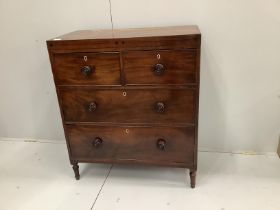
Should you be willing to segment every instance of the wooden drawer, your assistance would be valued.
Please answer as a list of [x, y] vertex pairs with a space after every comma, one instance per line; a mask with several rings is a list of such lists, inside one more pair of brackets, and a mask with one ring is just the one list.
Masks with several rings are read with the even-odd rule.
[[54, 74], [55, 80], [57, 85], [120, 85], [120, 62], [119, 53], [67, 53], [63, 54], [54, 54]]
[[152, 51], [128, 51], [123, 54], [123, 62], [126, 79], [126, 83], [130, 85], [139, 84], [151, 85], [166, 84], [170, 85], [179, 84], [183, 85], [197, 82], [196, 63], [196, 50], [156, 50]]
[[154, 163], [161, 163], [166, 164], [175, 162], [178, 163], [185, 163], [189, 165], [194, 165], [195, 129], [192, 127], [121, 127], [115, 126], [111, 127], [82, 125], [82, 126], [68, 125], [66, 128], [68, 132], [70, 148], [72, 156], [73, 157], [78, 160], [91, 161], [96, 161], [133, 160]]
[[195, 90], [183, 89], [129, 89], [125, 90], [119, 89], [106, 90], [104, 89], [100, 90], [89, 88], [64, 88], [66, 87], [58, 89], [61, 97], [61, 103], [66, 123], [69, 122], [102, 122], [125, 123], [159, 123], [163, 124], [180, 123], [195, 123]]

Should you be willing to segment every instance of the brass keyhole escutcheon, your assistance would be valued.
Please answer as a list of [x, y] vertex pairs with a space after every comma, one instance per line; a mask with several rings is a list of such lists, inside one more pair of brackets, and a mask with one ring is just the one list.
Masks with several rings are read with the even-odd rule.
[[125, 129], [125, 133], [128, 134], [129, 133], [129, 129]]
[[87, 62], [87, 58], [88, 60], [87, 56], [84, 56], [84, 61]]
[[125, 91], [122, 93], [124, 97], [128, 95], [127, 94]]

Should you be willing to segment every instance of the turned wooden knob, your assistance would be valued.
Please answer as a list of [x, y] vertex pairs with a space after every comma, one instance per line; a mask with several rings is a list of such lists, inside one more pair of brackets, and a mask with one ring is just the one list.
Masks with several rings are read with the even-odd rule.
[[103, 141], [100, 137], [96, 137], [93, 142], [93, 146], [96, 148], [100, 147], [102, 145]]
[[155, 104], [155, 108], [154, 106], [156, 112], [161, 113], [163, 113], [165, 110], [165, 104], [162, 102], [156, 102]]
[[154, 74], [159, 76], [163, 74], [165, 70], [165, 68], [163, 64], [158, 63], [158, 65], [157, 63], [154, 67]]
[[166, 145], [166, 141], [163, 139], [158, 139], [157, 144], [157, 148], [160, 150], [165, 150]]
[[91, 102], [89, 105], [88, 111], [89, 110], [90, 112], [94, 112], [97, 108], [97, 103], [95, 102]]
[[95, 67], [88, 66], [84, 66], [81, 68], [81, 72], [86, 76], [90, 75], [95, 69], [93, 68]]

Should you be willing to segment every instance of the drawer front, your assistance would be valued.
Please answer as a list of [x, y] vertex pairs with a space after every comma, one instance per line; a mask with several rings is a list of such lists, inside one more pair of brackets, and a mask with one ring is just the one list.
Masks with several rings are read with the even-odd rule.
[[123, 64], [125, 72], [126, 79], [126, 83], [131, 85], [136, 84], [155, 85], [162, 84], [166, 84], [170, 85], [179, 84], [183, 85], [197, 82], [196, 65], [196, 50], [164, 50], [158, 51], [128, 51], [123, 54]]
[[68, 53], [64, 54], [54, 54], [54, 74], [57, 85], [120, 85], [120, 66], [119, 53]]
[[138, 90], [134, 89], [124, 90], [99, 90], [88, 88], [79, 89], [67, 88], [61, 88], [59, 91], [61, 98], [61, 102], [65, 120], [67, 122], [102, 122], [125, 123], [194, 123], [195, 121], [195, 90], [179, 89], [148, 89]]
[[92, 161], [105, 160], [134, 160], [157, 163], [167, 163], [172, 162], [193, 164], [194, 160], [195, 131], [193, 127], [120, 127], [116, 126], [112, 127], [83, 125], [83, 126], [68, 125], [66, 128], [68, 132], [70, 148], [73, 158]]

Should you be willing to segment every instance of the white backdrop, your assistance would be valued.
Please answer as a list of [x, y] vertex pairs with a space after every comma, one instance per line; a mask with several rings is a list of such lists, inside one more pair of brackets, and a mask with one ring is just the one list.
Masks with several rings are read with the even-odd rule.
[[[280, 0], [237, 0], [233, 1], [221, 0], [143, 0], [139, 1], [127, 0], [111, 0], [114, 28], [121, 28], [198, 24], [202, 33], [201, 91], [200, 104], [199, 142], [200, 148], [204, 148], [225, 151], [243, 151], [252, 150], [260, 152], [272, 152], [276, 151], [280, 127], [280, 14]], [[0, 137], [64, 140], [63, 132], [52, 77], [45, 40], [74, 30], [110, 28], [109, 4], [108, 0], [50, 0], [46, 1], [40, 0], [0, 0], [0, 67], [1, 71], [0, 82]]]

